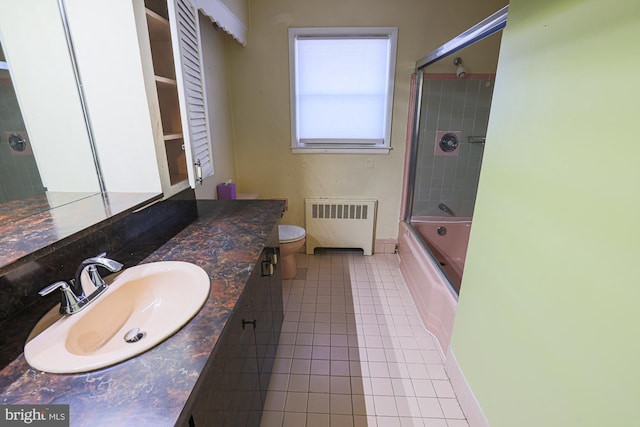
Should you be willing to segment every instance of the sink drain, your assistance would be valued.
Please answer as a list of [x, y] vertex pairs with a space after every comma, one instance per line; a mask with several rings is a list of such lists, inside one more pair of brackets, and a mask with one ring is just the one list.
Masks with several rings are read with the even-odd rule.
[[124, 340], [129, 343], [133, 343], [139, 341], [145, 337], [146, 333], [142, 331], [138, 328], [133, 328], [124, 335]]

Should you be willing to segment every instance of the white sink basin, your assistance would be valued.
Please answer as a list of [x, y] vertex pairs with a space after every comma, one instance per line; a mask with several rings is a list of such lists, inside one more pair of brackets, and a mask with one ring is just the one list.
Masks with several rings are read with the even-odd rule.
[[[175, 261], [166, 261], [139, 265], [127, 269], [115, 278], [107, 290], [81, 312], [56, 319], [57, 306], [39, 322], [25, 346], [24, 352], [27, 362], [35, 369], [52, 373], [73, 373], [86, 372], [112, 365], [128, 359], [149, 349], [168, 338], [180, 329], [201, 309], [209, 294], [210, 280], [206, 272], [194, 264]], [[143, 334], [141, 339], [128, 343], [124, 337], [136, 328]]]

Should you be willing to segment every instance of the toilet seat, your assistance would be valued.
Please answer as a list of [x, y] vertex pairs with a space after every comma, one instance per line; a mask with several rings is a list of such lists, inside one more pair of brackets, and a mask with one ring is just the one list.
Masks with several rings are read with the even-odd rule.
[[279, 243], [287, 243], [294, 242], [300, 240], [305, 237], [306, 233], [305, 229], [301, 227], [293, 225], [278, 225], [279, 239]]

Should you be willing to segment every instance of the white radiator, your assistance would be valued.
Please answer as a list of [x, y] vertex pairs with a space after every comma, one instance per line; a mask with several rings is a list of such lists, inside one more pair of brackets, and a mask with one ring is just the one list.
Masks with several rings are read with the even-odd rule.
[[374, 242], [374, 230], [376, 218], [377, 199], [362, 199], [318, 198], [316, 199], [305, 199], [306, 237], [306, 254], [313, 254], [315, 249], [319, 247], [332, 248], [362, 248], [365, 255], [372, 255]]

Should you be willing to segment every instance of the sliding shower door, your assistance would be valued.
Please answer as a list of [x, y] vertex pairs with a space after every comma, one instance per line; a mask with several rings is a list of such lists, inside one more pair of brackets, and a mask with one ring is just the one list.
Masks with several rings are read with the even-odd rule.
[[[490, 144], [486, 137], [494, 84], [500, 37], [499, 33], [440, 61], [419, 70], [417, 93], [419, 104], [412, 149], [412, 172], [411, 196], [406, 220], [422, 238], [425, 248], [439, 265], [454, 291], [458, 293], [460, 289], [485, 143]], [[460, 63], [467, 68], [464, 77], [460, 78], [460, 69], [455, 69]]]
[[472, 217], [484, 147], [493, 87], [495, 75], [472, 75], [464, 80], [455, 78], [455, 74], [431, 74], [427, 72], [424, 76], [415, 180], [411, 217]]

